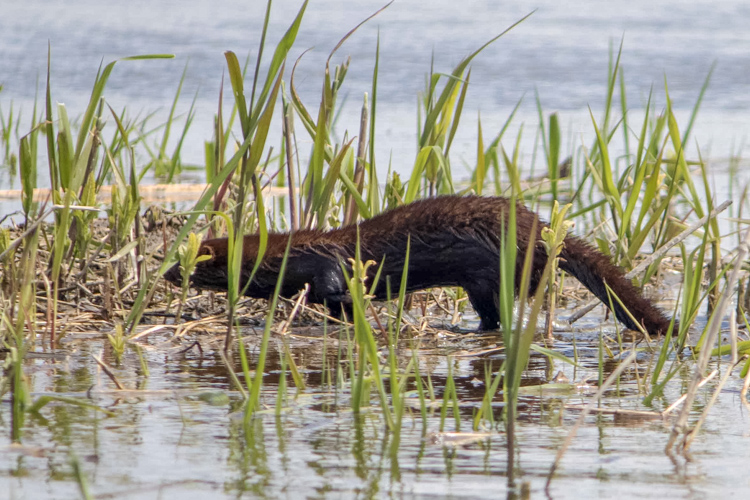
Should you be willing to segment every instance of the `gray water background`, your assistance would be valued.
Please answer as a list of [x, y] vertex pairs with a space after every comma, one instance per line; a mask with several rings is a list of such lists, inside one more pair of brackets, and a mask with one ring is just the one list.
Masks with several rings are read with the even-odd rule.
[[[495, 136], [518, 101], [523, 101], [513, 126], [503, 142], [511, 150], [521, 123], [525, 125], [522, 143], [522, 162], [528, 168], [538, 119], [534, 95], [537, 91], [545, 113], [558, 112], [563, 129], [564, 153], [591, 142], [593, 135], [589, 107], [598, 121], [602, 114], [610, 52], [623, 43], [622, 61], [632, 122], [635, 128], [652, 87], [657, 111], [664, 109], [664, 84], [666, 79], [677, 117], [684, 128], [711, 65], [716, 64], [687, 153], [722, 163], [731, 155], [746, 155], [750, 104], [750, 5], [741, 1], [574, 1], [538, 1], [438, 0], [430, 2], [397, 1], [353, 35], [331, 59], [334, 65], [351, 56], [351, 66], [342, 91], [345, 102], [336, 129], [340, 139], [345, 130], [356, 136], [363, 93], [370, 92], [377, 40], [380, 36], [376, 149], [379, 169], [410, 172], [416, 153], [417, 95], [423, 90], [433, 57], [435, 71], [449, 73], [461, 59], [535, 8], [534, 15], [484, 51], [472, 63], [471, 84], [461, 126], [452, 153], [457, 178], [475, 161], [477, 121], [480, 111], [485, 138]], [[211, 139], [222, 76], [226, 77], [224, 51], [233, 50], [243, 62], [248, 55], [254, 65], [266, 2], [229, 0], [203, 1], [68, 1], [36, 0], [24, 3], [2, 0], [0, 12], [0, 106], [6, 115], [11, 105], [28, 120], [37, 90], [43, 97], [48, 41], [52, 49], [52, 100], [65, 103], [72, 118], [85, 110], [99, 64], [135, 54], [172, 53], [176, 59], [118, 63], [104, 94], [115, 111], [126, 107], [132, 115], [156, 112], [157, 119], [166, 117], [183, 70], [188, 68], [178, 113], [185, 113], [196, 95], [196, 116], [182, 154], [184, 162], [202, 165], [205, 141]], [[306, 49], [296, 71], [295, 84], [306, 105], [315, 111], [319, 102], [325, 62], [336, 43], [352, 28], [384, 4], [382, 0], [320, 0], [309, 3], [284, 78], [288, 83], [292, 64]], [[281, 38], [302, 3], [295, 0], [278, 0], [273, 3], [264, 68], [275, 43]], [[0, 188], [16, 187], [5, 170], [0, 172]], [[231, 108], [231, 90], [225, 77], [225, 111]], [[298, 135], [302, 148], [310, 141], [304, 132]], [[48, 183], [43, 173], [39, 185]]]

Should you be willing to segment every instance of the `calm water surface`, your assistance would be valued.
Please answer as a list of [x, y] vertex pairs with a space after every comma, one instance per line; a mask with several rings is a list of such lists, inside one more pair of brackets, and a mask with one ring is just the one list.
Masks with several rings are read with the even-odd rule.
[[[665, 78], [679, 119], [684, 125], [712, 64], [717, 64], [694, 131], [690, 152], [700, 145], [704, 158], [725, 158], [734, 153], [747, 153], [748, 115], [750, 108], [750, 34], [745, 25], [750, 16], [750, 5], [738, 0], [681, 2], [619, 1], [463, 1], [437, 0], [432, 2], [398, 1], [357, 32], [331, 60], [337, 65], [350, 55], [353, 61], [341, 94], [347, 97], [337, 129], [341, 137], [346, 129], [356, 134], [362, 95], [370, 90], [378, 33], [381, 52], [378, 99], [377, 150], [383, 172], [390, 161], [397, 172], [410, 171], [415, 154], [417, 93], [423, 89], [433, 56], [436, 72], [448, 72], [464, 57], [535, 8], [533, 16], [486, 50], [472, 64], [472, 80], [462, 126], [453, 150], [454, 164], [472, 163], [476, 149], [476, 116], [480, 109], [486, 137], [496, 134], [518, 101], [524, 99], [515, 124], [527, 123], [523, 153], [530, 157], [538, 118], [533, 94], [537, 91], [546, 113], [558, 111], [569, 151], [592, 140], [589, 106], [599, 118], [605, 97], [609, 50], [623, 41], [622, 62], [630, 107], [637, 117], [653, 85], [658, 110], [664, 106], [663, 89]], [[47, 47], [51, 43], [53, 100], [65, 103], [71, 116], [83, 113], [99, 63], [135, 54], [172, 53], [175, 60], [121, 62], [112, 75], [105, 96], [116, 111], [127, 107], [132, 114], [159, 111], [166, 116], [183, 70], [188, 69], [179, 112], [186, 113], [195, 95], [197, 114], [182, 157], [189, 162], [202, 163], [204, 141], [209, 139], [225, 65], [223, 52], [229, 50], [255, 61], [265, 2], [229, 0], [201, 1], [74, 1], [33, 0], [25, 3], [2, 2], [0, 9], [0, 104], [6, 114], [11, 104], [29, 115], [38, 85], [43, 94]], [[383, 5], [383, 0], [318, 0], [309, 4], [289, 63], [309, 49], [298, 65], [295, 83], [307, 106], [317, 107], [325, 62], [336, 43], [352, 27]], [[276, 0], [273, 7], [268, 38], [272, 44], [281, 37], [299, 7], [298, 0]], [[225, 105], [232, 93], [225, 81]], [[516, 131], [505, 141], [512, 147]]]
[[[407, 417], [399, 453], [391, 457], [381, 415], [375, 407], [358, 420], [319, 383], [319, 367], [302, 346], [295, 352], [310, 378], [309, 389], [290, 402], [278, 419], [271, 411], [258, 420], [254, 441], [246, 442], [237, 411], [239, 397], [230, 391], [229, 402], [205, 402], [200, 393], [230, 389], [223, 366], [215, 355], [179, 354], [156, 341], [146, 354], [152, 375], [144, 377], [132, 352], [117, 372], [126, 386], [139, 391], [115, 392], [90, 357], [107, 351], [99, 341], [72, 336], [54, 358], [29, 359], [28, 372], [35, 395], [53, 393], [92, 398], [92, 402], [115, 412], [114, 418], [64, 405], [52, 405], [27, 421], [22, 448], [9, 444], [10, 409], [6, 398], [0, 406], [0, 498], [78, 498], [69, 462], [72, 451], [80, 460], [96, 498], [350, 498], [354, 497], [483, 498], [505, 495], [505, 439], [497, 432], [477, 442], [454, 447], [433, 441], [429, 436], [438, 430], [439, 416], [430, 417], [426, 439], [418, 415]], [[747, 154], [750, 108], [750, 5], [741, 1], [515, 2], [438, 0], [431, 2], [399, 1], [363, 28], [337, 52], [334, 64], [351, 55], [353, 61], [342, 93], [348, 97], [336, 131], [356, 130], [362, 94], [369, 92], [378, 33], [381, 45], [377, 154], [381, 168], [409, 172], [415, 155], [416, 100], [433, 56], [436, 71], [448, 72], [465, 56], [531, 10], [538, 9], [531, 18], [475, 58], [464, 120], [452, 152], [456, 171], [475, 160], [476, 117], [480, 108], [485, 137], [496, 134], [517, 102], [524, 99], [515, 124], [526, 123], [522, 151], [529, 164], [537, 119], [534, 95], [537, 91], [546, 112], [559, 112], [568, 151], [592, 140], [588, 106], [599, 117], [604, 99], [609, 49], [624, 40], [622, 64], [631, 108], [642, 108], [653, 85], [660, 110], [665, 76], [679, 118], [684, 124], [713, 63], [717, 64], [690, 142], [690, 155], [700, 150], [721, 171], [728, 155]], [[227, 50], [255, 57], [264, 6], [260, 1], [39, 1], [0, 3], [0, 106], [6, 115], [11, 106], [28, 118], [37, 90], [42, 93], [48, 41], [52, 47], [53, 100], [65, 103], [71, 116], [83, 113], [99, 63], [138, 53], [174, 53], [175, 60], [126, 62], [117, 65], [104, 95], [114, 109], [165, 117], [185, 66], [188, 71], [178, 112], [185, 113], [196, 95], [196, 116], [182, 158], [200, 164], [216, 110]], [[590, 417], [571, 447], [553, 486], [553, 498], [713, 498], [747, 494], [748, 418], [739, 401], [740, 382], [734, 377], [693, 445], [694, 462], [676, 468], [662, 452], [670, 428], [659, 421], [621, 423], [609, 416]], [[312, 47], [299, 63], [295, 82], [305, 103], [316, 107], [326, 56], [347, 31], [383, 4], [379, 1], [318, 0], [309, 5], [290, 62]], [[548, 468], [577, 415], [560, 407], [587, 400], [585, 392], [525, 399], [520, 432], [520, 471], [539, 498]], [[533, 363], [528, 377], [544, 381], [561, 369], [575, 382], [596, 371], [596, 342], [583, 339], [577, 347], [589, 353], [582, 371], [538, 359]], [[484, 361], [459, 360], [453, 369], [467, 402], [484, 374]], [[299, 7], [299, 1], [274, 1], [269, 40], [278, 40]], [[602, 405], [641, 408], [637, 387], [631, 376]], [[440, 391], [447, 368], [444, 356], [422, 359], [432, 371]], [[0, 167], [0, 189], [19, 186], [4, 166]], [[278, 376], [271, 373], [265, 402], [272, 408]], [[0, 215], [19, 208], [14, 202], [0, 202]], [[472, 408], [465, 408], [462, 431], [468, 431]], [[555, 347], [568, 356], [573, 349], [563, 340]], [[450, 338], [443, 352], [463, 349]], [[677, 399], [677, 387], [664, 400]], [[506, 145], [512, 148], [517, 127]]]
[[[347, 407], [348, 391], [329, 390], [320, 383], [321, 340], [292, 339], [292, 350], [309, 388], [296, 395], [294, 388], [278, 417], [273, 411], [279, 374], [278, 356], [272, 347], [264, 400], [267, 410], [256, 422], [251, 440], [243, 436], [239, 394], [231, 390], [222, 361], [209, 349], [202, 355], [194, 350], [183, 353], [165, 347], [163, 337], [143, 341], [151, 374], [145, 378], [134, 351], [114, 371], [128, 391], [116, 391], [92, 361], [91, 353], [115, 364], [105, 344], [88, 336], [71, 334], [57, 359], [31, 359], [26, 368], [36, 395], [59, 394], [84, 398], [115, 413], [111, 418], [91, 410], [52, 404], [27, 421], [22, 446], [9, 446], [7, 431], [0, 438], [0, 483], [11, 498], [75, 498], [78, 492], [68, 463], [72, 452], [82, 461], [93, 494], [98, 498], [331, 498], [486, 498], [505, 494], [505, 435], [496, 431], [463, 444], [439, 436], [439, 407], [430, 416], [424, 433], [415, 396], [412, 414], [407, 413], [397, 454], [389, 453], [393, 436], [387, 433], [373, 393], [373, 406], [356, 418]], [[570, 448], [553, 485], [553, 498], [718, 498], [750, 488], [743, 464], [747, 455], [747, 429], [750, 422], [739, 401], [740, 380], [735, 378], [726, 389], [693, 446], [694, 462], [676, 467], [662, 451], [671, 428], [659, 419], [629, 419], [610, 415], [590, 416]], [[557, 451], [579, 414], [563, 406], [586, 403], [594, 388], [584, 388], [521, 398], [519, 473], [530, 483], [535, 496], [541, 494], [546, 475]], [[577, 384], [596, 374], [597, 342], [587, 333], [578, 333], [579, 369], [540, 357], [531, 359], [526, 383], [541, 384], [561, 370]], [[460, 431], [471, 433], [471, 417], [483, 394], [484, 365], [491, 357], [459, 357], [453, 358], [453, 374], [462, 403]], [[629, 371], [600, 405], [612, 409], [643, 409], [634, 371]], [[495, 345], [495, 340], [469, 337], [428, 340], [428, 347], [443, 354], [457, 354]], [[446, 357], [426, 354], [421, 357], [420, 371], [430, 374], [440, 397], [447, 372]], [[663, 409], [679, 395], [679, 380], [652, 409]], [[561, 353], [572, 356], [572, 345], [563, 333], [553, 346]], [[0, 418], [3, 428], [9, 429], [9, 407], [5, 403]], [[652, 361], [645, 355], [637, 364], [641, 378]], [[446, 431], [457, 430], [449, 413]], [[694, 408], [699, 411], [707, 397], [700, 397]], [[206, 393], [230, 395], [212, 400]], [[678, 375], [686, 384], [688, 371]]]
[[[321, 381], [322, 341], [304, 328], [299, 339], [291, 339], [293, 352], [308, 388], [298, 393], [293, 389], [278, 417], [273, 411], [280, 372], [275, 342], [270, 353], [264, 401], [267, 410], [256, 420], [250, 440], [243, 435], [240, 396], [231, 390], [222, 361], [209, 347], [202, 355], [195, 350], [178, 353], [176, 348], [165, 348], [164, 337], [142, 341], [151, 375], [145, 377], [132, 350], [115, 372], [127, 391], [116, 391], [92, 361], [92, 353], [115, 365], [107, 346], [89, 336], [71, 334], [57, 359], [30, 359], [26, 370], [36, 397], [49, 393], [84, 398], [115, 413], [108, 417], [88, 409], [52, 404], [26, 422], [22, 447], [8, 444], [9, 410], [5, 402], [0, 421], [5, 430], [0, 438], [0, 483], [8, 498], [76, 498], [78, 494], [69, 463], [72, 452], [81, 460], [95, 498], [374, 498], [485, 498], [505, 495], [505, 437], [497, 430], [464, 443], [453, 443], [450, 436], [441, 437], [439, 406], [429, 414], [425, 433], [418, 409], [418, 400], [412, 395], [412, 411], [406, 414], [398, 453], [389, 452], [393, 437], [387, 431], [374, 393], [371, 407], [356, 418], [348, 407], [348, 391], [329, 390]], [[693, 446], [693, 462], [676, 466], [662, 453], [671, 427], [659, 419], [624, 418], [606, 414], [589, 417], [570, 447], [552, 486], [553, 498], [717, 498], [741, 493], [750, 487], [744, 468], [750, 420], [739, 402], [740, 379], [736, 378], [728, 385]], [[585, 404], [595, 390], [584, 382], [597, 373], [597, 346], [595, 334], [578, 332], [579, 369], [538, 356], [531, 360], [525, 383], [540, 385], [560, 370], [582, 388], [521, 398], [519, 474], [530, 483], [534, 497], [540, 495], [552, 461], [579, 413], [564, 406]], [[471, 433], [471, 418], [483, 395], [484, 365], [494, 357], [460, 357], [464, 353], [494, 346], [496, 340], [469, 337], [424, 340], [428, 349], [420, 358], [420, 372], [429, 373], [440, 397], [448, 369], [444, 354], [454, 354], [452, 371], [462, 405], [460, 432]], [[643, 409], [633, 369], [600, 403], [608, 409]], [[652, 410], [661, 410], [677, 397], [690, 372], [684, 371]], [[563, 333], [552, 347], [572, 357], [573, 346]], [[636, 365], [642, 378], [652, 359], [644, 355]], [[456, 431], [454, 419], [449, 415], [445, 430]], [[694, 409], [699, 412], [708, 396], [697, 399]], [[328, 352], [329, 362], [336, 359], [335, 349]], [[252, 346], [255, 333], [245, 340]]]

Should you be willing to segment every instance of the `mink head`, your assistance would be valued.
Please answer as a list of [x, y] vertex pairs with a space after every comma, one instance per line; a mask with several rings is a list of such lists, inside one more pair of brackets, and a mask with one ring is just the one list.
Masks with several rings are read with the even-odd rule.
[[[196, 288], [203, 289], [226, 290], [228, 285], [226, 242], [222, 245], [220, 240], [211, 240], [202, 243], [198, 253], [198, 257], [204, 257], [197, 262], [193, 271], [190, 277], [190, 285]], [[182, 286], [182, 270], [179, 262], [177, 263], [166, 272], [164, 276], [166, 280], [178, 286]], [[210, 257], [207, 260], [204, 256]]]
[[[227, 291], [228, 285], [228, 240], [224, 238], [207, 240], [202, 243], [198, 252], [198, 260], [190, 277], [190, 285], [198, 289]], [[240, 268], [240, 286], [246, 295], [258, 298], [267, 298], [274, 289], [278, 276], [278, 270], [276, 266], [262, 266], [256, 273], [252, 282], [247, 286], [247, 282], [254, 268], [259, 244], [257, 235], [247, 235], [244, 240], [242, 262]], [[178, 286], [182, 286], [182, 272], [179, 262], [165, 273], [165, 279]], [[275, 252], [275, 247], [270, 249]]]

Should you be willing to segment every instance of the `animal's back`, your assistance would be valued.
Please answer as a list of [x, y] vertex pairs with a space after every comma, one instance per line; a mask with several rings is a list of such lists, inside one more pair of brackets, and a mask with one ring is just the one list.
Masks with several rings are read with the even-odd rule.
[[[492, 198], [475, 196], [441, 196], [417, 201], [380, 214], [359, 224], [360, 240], [362, 248], [378, 254], [380, 249], [405, 245], [407, 237], [427, 243], [436, 240], [445, 240], [451, 236], [461, 238], [481, 236], [480, 239], [490, 238], [497, 245], [502, 227], [501, 218], [506, 218], [511, 204], [508, 199], [496, 197]], [[356, 226], [349, 226], [338, 231], [356, 233]], [[528, 211], [520, 205], [518, 210]]]

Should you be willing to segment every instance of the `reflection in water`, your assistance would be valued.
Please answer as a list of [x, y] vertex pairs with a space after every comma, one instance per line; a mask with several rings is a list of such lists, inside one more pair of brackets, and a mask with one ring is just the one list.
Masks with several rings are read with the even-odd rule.
[[[502, 425], [473, 434], [471, 422], [484, 394], [484, 374], [492, 356], [473, 358], [452, 357], [451, 367], [459, 394], [460, 433], [448, 411], [445, 433], [440, 433], [440, 404], [430, 408], [423, 424], [415, 394], [409, 392], [400, 432], [387, 431], [376, 400], [359, 415], [353, 415], [345, 403], [349, 392], [335, 387], [330, 391], [321, 372], [324, 358], [328, 369], [335, 364], [336, 351], [324, 353], [320, 341], [315, 348], [308, 331], [298, 345], [290, 345], [308, 388], [297, 392], [288, 373], [282, 373], [280, 364], [269, 364], [270, 374], [264, 378], [263, 407], [244, 432], [240, 396], [231, 390], [220, 358], [210, 349], [168, 355], [146, 344], [150, 374], [146, 381], [135, 353], [128, 351], [116, 375], [126, 387], [143, 387], [137, 390], [113, 391], [90, 357], [104, 348], [101, 341], [88, 339], [63, 360], [28, 359], [28, 371], [35, 395], [53, 393], [86, 398], [87, 390], [93, 403], [114, 412], [112, 417], [89, 409], [54, 403], [27, 420], [22, 446], [9, 446], [7, 403], [0, 410], [2, 486], [19, 497], [41, 498], [78, 491], [69, 461], [73, 453], [79, 457], [94, 496], [137, 498], [146, 491], [191, 498], [211, 493], [212, 497], [347, 496], [451, 496], [473, 498], [496, 496], [506, 491], [505, 476], [506, 451]], [[709, 469], [712, 477], [729, 477], [726, 461], [744, 448], [742, 441], [730, 437], [744, 431], [747, 417], [738, 418], [732, 401], [721, 401], [709, 420], [696, 456], [702, 472], [688, 470], [680, 479], [662, 450], [669, 428], [662, 421], [631, 418], [604, 411], [590, 417], [574, 442], [552, 487], [558, 497], [587, 490], [595, 497], [604, 489], [671, 496], [686, 483], [697, 489]], [[588, 401], [589, 389], [562, 390], [550, 386], [549, 396], [521, 394], [517, 474], [535, 491], [541, 487], [558, 446], [579, 413], [574, 408]], [[632, 370], [601, 402], [602, 409], [639, 408], [638, 384], [651, 360], [645, 356], [638, 363], [639, 377]], [[533, 355], [523, 384], [550, 383], [559, 370], [573, 380], [573, 367]], [[443, 344], [440, 353], [419, 357], [421, 372], [429, 375], [438, 399], [446, 382], [448, 344]], [[591, 371], [597, 364], [595, 334], [592, 340], [578, 339], [580, 370]], [[497, 339], [473, 340], [470, 334], [455, 341], [454, 353], [482, 350]], [[282, 379], [291, 384], [283, 407], [276, 412], [276, 387]], [[496, 422], [500, 421], [502, 408], [500, 396], [494, 409]], [[669, 393], [659, 407], [677, 396]], [[268, 359], [281, 359], [276, 351]], [[405, 348], [404, 360], [412, 357]]]

